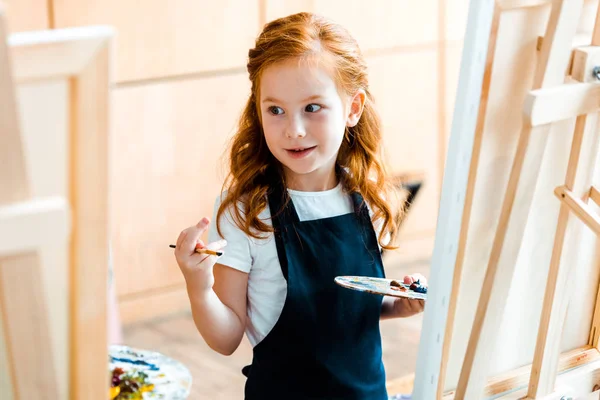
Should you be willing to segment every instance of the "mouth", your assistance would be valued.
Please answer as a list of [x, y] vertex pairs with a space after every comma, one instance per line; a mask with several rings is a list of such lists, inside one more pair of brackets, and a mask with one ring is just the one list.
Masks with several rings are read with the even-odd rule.
[[289, 149], [285, 149], [288, 154], [289, 155], [293, 158], [302, 158], [310, 154], [317, 146], [314, 146], [310, 147], [298, 147]]

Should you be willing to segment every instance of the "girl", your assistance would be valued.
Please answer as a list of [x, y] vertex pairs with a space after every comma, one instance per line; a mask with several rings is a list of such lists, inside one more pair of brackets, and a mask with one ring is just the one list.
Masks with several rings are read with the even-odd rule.
[[[299, 13], [268, 23], [249, 52], [248, 71], [253, 87], [230, 149], [230, 174], [215, 206], [216, 230], [210, 230], [207, 246], [199, 239], [210, 223], [207, 218], [180, 233], [174, 254], [185, 278], [195, 324], [209, 346], [222, 354], [231, 355], [239, 345], [245, 331], [253, 347], [252, 365], [244, 368], [246, 377], [245, 398], [249, 400], [288, 399], [387, 399], [379, 326], [380, 318], [411, 316], [423, 310], [423, 301], [395, 299], [357, 292], [337, 286], [333, 278], [342, 275], [384, 277], [380, 248], [388, 249], [396, 233], [395, 213], [399, 210], [387, 201], [393, 195], [380, 158], [381, 135], [380, 125], [368, 87], [366, 65], [356, 43], [343, 28], [323, 18], [307, 13]], [[223, 257], [196, 253], [195, 248], [221, 249], [228, 244]], [[424, 276], [405, 276], [407, 284], [418, 278], [425, 284]]]

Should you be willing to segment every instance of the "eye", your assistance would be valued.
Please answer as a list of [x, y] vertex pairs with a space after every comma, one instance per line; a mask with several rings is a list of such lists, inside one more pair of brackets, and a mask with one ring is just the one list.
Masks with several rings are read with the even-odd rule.
[[318, 111], [322, 108], [320, 105], [316, 104], [310, 104], [305, 107], [305, 111], [310, 113], [314, 113]]
[[273, 115], [280, 115], [284, 113], [282, 109], [282, 108], [276, 106], [272, 106], [268, 108], [268, 111]]

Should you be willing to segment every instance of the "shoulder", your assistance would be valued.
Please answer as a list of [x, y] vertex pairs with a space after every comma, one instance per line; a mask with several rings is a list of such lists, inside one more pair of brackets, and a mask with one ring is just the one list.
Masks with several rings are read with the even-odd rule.
[[[219, 263], [244, 272], [250, 272], [253, 265], [256, 254], [256, 241], [237, 225], [233, 207], [237, 207], [240, 216], [244, 216], [243, 204], [239, 202], [229, 205], [219, 216], [218, 211], [225, 198], [225, 193], [217, 196], [214, 203], [213, 220], [209, 230], [209, 243], [223, 238], [227, 241], [227, 245], [224, 250], [224, 254], [219, 259]], [[264, 211], [258, 217], [263, 218]]]
[[[219, 211], [226, 197], [227, 191], [215, 197], [213, 212], [213, 221], [209, 232], [210, 238], [216, 240], [222, 238], [229, 242], [231, 239], [238, 240], [244, 239], [249, 242], [256, 240], [246, 233], [239, 225], [240, 219], [244, 221], [246, 214], [242, 199], [230, 204], [219, 214]], [[259, 213], [258, 218], [267, 224], [270, 220], [270, 214], [268, 206]], [[221, 235], [218, 235], [218, 230], [220, 230]]]

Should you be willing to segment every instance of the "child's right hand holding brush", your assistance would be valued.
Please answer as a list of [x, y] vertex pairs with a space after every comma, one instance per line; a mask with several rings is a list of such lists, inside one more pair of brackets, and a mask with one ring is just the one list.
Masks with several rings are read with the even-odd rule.
[[213, 267], [219, 257], [216, 255], [203, 253], [202, 250], [211, 250], [215, 251], [220, 250], [227, 244], [225, 240], [221, 240], [204, 245], [201, 237], [207, 229], [210, 223], [209, 219], [205, 217], [197, 224], [186, 229], [181, 232], [177, 241], [175, 252], [175, 256], [178, 264], [183, 274], [189, 289], [204, 291], [212, 289], [214, 282]]
[[[215, 284], [215, 275], [214, 270], [219, 255], [203, 253], [208, 249], [215, 251], [221, 250], [227, 244], [225, 240], [220, 240], [204, 245], [201, 237], [207, 229], [210, 223], [209, 218], [203, 218], [199, 223], [184, 230], [180, 234], [175, 247], [175, 257], [186, 281], [187, 290], [191, 306], [193, 319], [198, 330], [210, 347], [223, 354], [231, 354], [239, 345], [243, 336], [245, 325], [246, 295], [245, 291], [233, 291], [226, 288], [219, 291]], [[239, 286], [247, 287], [247, 274], [241, 274]], [[227, 279], [227, 285], [234, 285], [235, 280]], [[220, 292], [221, 298], [215, 293]]]

